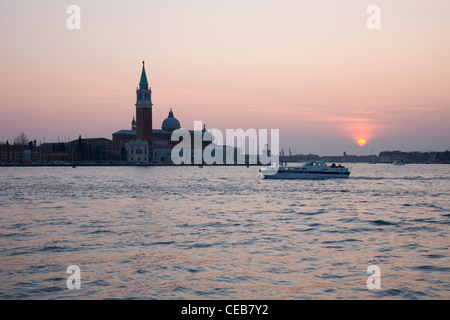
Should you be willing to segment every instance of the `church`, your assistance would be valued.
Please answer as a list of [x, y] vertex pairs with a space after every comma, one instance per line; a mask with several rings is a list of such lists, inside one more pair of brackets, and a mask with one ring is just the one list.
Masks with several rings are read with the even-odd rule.
[[[160, 163], [170, 163], [172, 148], [180, 141], [171, 141], [172, 132], [181, 128], [180, 121], [176, 118], [171, 108], [166, 119], [161, 123], [161, 129], [153, 129], [152, 116], [153, 107], [152, 100], [152, 91], [147, 79], [145, 67], [144, 60], [138, 88], [136, 90], [136, 118], [133, 117], [131, 124], [131, 129], [126, 129], [120, 130], [112, 134], [113, 145], [116, 150], [121, 150], [123, 158], [127, 159], [127, 163], [137, 164]], [[195, 131], [189, 130], [192, 137]], [[207, 132], [204, 126], [202, 133]], [[204, 148], [210, 141], [204, 143]]]

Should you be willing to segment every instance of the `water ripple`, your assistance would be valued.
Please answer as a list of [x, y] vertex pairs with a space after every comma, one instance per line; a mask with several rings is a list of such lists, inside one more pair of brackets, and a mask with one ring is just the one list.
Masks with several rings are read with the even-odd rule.
[[[262, 180], [255, 167], [150, 167], [0, 168], [4, 184], [0, 185], [0, 279], [0, 299], [349, 299], [450, 299], [450, 279], [449, 224], [450, 173], [447, 166], [433, 165], [412, 165], [401, 168], [385, 165], [348, 164], [352, 173], [351, 179], [343, 181]], [[67, 267], [74, 264], [81, 268], [82, 289], [76, 292], [66, 289]], [[373, 264], [380, 266], [382, 289], [367, 290], [367, 267]]]

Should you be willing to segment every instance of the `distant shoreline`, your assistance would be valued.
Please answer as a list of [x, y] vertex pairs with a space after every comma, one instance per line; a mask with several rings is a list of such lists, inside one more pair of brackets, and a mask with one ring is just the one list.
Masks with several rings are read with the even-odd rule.
[[[159, 163], [141, 164], [108, 163], [107, 164], [101, 163], [79, 163], [75, 164], [69, 163], [48, 163], [44, 164], [30, 163], [0, 163], [0, 167], [44, 167], [86, 167], [150, 167], [154, 166], [161, 167], [187, 167], [185, 166], [193, 167], [191, 166], [200, 167], [229, 166], [244, 166], [248, 167], [253, 166], [268, 166], [265, 164], [214, 164], [210, 165], [206, 164], [182, 164], [178, 165], [174, 164], [163, 164]], [[361, 163], [370, 164], [377, 164], [392, 165], [392, 163], [386, 163], [378, 162], [380, 163], [358, 162], [342, 162], [340, 163], [351, 164]], [[441, 164], [450, 164], [448, 163], [438, 163], [408, 163], [408, 165], [417, 164], [428, 164], [432, 165]], [[288, 162], [289, 163], [304, 163], [302, 162]]]
[[182, 164], [178, 165], [172, 164], [161, 164], [157, 163], [143, 164], [124, 164], [120, 163], [114, 164], [107, 163], [109, 164], [81, 163], [73, 164], [69, 163], [49, 164], [33, 164], [15, 163], [10, 164], [0, 164], [0, 168], [3, 167], [88, 167], [92, 166], [111, 167], [119, 166], [124, 167], [135, 167], [139, 166], [144, 167], [150, 166], [169, 167], [195, 166], [197, 167], [202, 166], [262, 166], [268, 166], [263, 164], [214, 164], [210, 165], [206, 164]]

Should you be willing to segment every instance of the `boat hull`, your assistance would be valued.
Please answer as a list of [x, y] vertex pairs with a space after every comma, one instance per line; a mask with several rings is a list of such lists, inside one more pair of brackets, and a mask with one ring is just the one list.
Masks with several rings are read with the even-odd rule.
[[267, 179], [336, 179], [349, 178], [350, 172], [345, 166], [335, 165], [327, 166], [324, 161], [310, 161], [298, 166], [279, 166], [273, 163], [270, 167], [262, 168], [258, 171]]
[[267, 179], [315, 179], [313, 180], [320, 179], [324, 179], [349, 178], [350, 173], [349, 172], [323, 173], [313, 173], [315, 172], [307, 173], [309, 172], [301, 173], [278, 172], [276, 173], [266, 173], [268, 174], [260, 173]]

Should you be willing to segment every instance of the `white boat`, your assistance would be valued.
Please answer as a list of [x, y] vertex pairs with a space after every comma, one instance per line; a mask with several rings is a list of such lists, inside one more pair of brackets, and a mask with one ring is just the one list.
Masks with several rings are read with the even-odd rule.
[[405, 163], [404, 159], [400, 158], [395, 158], [393, 164], [396, 165], [405, 165]]
[[277, 164], [272, 164], [271, 166], [259, 169], [259, 171], [265, 178], [272, 179], [317, 179], [340, 178], [349, 178], [350, 172], [345, 166], [333, 164], [329, 166], [323, 161], [308, 161], [299, 166], [281, 166]]

